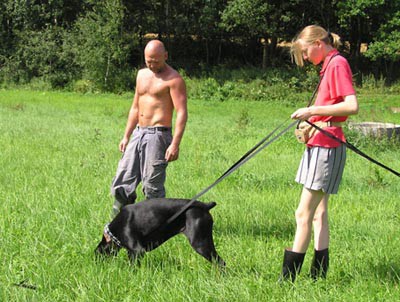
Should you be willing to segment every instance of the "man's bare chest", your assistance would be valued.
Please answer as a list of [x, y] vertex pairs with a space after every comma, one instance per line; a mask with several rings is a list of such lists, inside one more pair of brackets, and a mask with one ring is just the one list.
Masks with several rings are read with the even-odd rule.
[[143, 78], [138, 84], [137, 91], [139, 95], [161, 96], [165, 95], [169, 93], [169, 82], [162, 79], [152, 78]]

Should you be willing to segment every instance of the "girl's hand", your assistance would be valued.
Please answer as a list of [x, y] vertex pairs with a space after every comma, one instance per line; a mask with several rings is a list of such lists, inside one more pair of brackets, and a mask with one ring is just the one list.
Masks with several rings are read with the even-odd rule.
[[302, 120], [306, 120], [312, 116], [311, 109], [311, 107], [304, 107], [306, 108], [301, 108], [295, 111], [291, 116], [292, 119]]

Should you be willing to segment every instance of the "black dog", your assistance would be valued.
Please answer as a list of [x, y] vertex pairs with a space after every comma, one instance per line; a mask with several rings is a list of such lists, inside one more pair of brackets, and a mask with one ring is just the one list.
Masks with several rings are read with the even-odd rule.
[[103, 237], [95, 251], [97, 254], [108, 255], [116, 255], [121, 248], [127, 248], [129, 256], [132, 262], [139, 260], [144, 253], [153, 250], [172, 237], [182, 232], [188, 239], [193, 249], [209, 261], [218, 263], [219, 265], [224, 266], [225, 262], [218, 254], [215, 248], [212, 234], [213, 220], [209, 210], [215, 206], [216, 202], [206, 203], [196, 201], [183, 213], [169, 224], [165, 225], [166, 221], [176, 213], [190, 201], [187, 199], [180, 199], [159, 198], [155, 199], [150, 199], [123, 207], [118, 215], [105, 227]]

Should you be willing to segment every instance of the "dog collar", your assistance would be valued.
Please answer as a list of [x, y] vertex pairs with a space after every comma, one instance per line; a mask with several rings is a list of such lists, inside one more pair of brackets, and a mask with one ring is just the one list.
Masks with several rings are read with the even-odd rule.
[[106, 224], [104, 228], [104, 234], [107, 242], [111, 241], [117, 245], [118, 247], [122, 247], [122, 245], [120, 241], [113, 235], [109, 228], [109, 224]]

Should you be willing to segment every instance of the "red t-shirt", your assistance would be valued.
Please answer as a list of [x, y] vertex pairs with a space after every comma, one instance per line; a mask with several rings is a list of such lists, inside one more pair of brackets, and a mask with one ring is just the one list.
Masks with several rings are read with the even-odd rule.
[[[320, 74], [323, 77], [319, 87], [315, 103], [316, 106], [322, 106], [336, 104], [344, 101], [344, 97], [350, 95], [354, 95], [355, 91], [353, 87], [352, 78], [352, 73], [347, 60], [342, 56], [336, 54], [340, 53], [336, 50], [332, 50], [325, 58]], [[308, 146], [320, 146], [330, 148], [334, 148], [340, 146], [340, 142], [338, 142], [318, 131], [307, 143]], [[347, 116], [314, 116], [309, 119], [311, 122], [322, 121], [343, 122], [347, 120]], [[343, 141], [345, 141], [344, 133], [341, 127], [326, 127], [325, 130]]]

